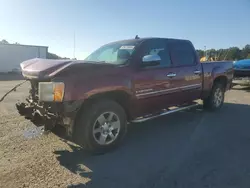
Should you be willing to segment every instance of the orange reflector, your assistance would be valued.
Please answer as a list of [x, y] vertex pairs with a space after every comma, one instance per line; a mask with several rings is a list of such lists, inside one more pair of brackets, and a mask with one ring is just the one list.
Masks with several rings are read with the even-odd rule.
[[63, 100], [64, 92], [64, 83], [55, 83], [54, 88], [54, 101], [62, 102], [61, 101]]

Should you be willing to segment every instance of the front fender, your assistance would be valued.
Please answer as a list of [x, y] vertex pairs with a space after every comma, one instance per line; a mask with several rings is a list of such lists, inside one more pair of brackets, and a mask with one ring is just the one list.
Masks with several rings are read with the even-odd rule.
[[81, 82], [83, 83], [80, 82], [76, 84], [68, 83], [68, 88], [66, 84], [65, 93], [64, 97], [65, 96], [64, 100], [67, 101], [74, 101], [79, 100], [83, 101], [97, 94], [100, 94], [108, 92], [121, 91], [126, 93], [131, 96], [133, 96], [133, 94], [130, 81], [124, 81], [114, 80], [109, 82], [104, 80], [105, 81], [96, 80], [98, 81]]
[[91, 90], [88, 91], [84, 93], [81, 97], [84, 101], [85, 100], [89, 98], [95, 96], [93, 95], [103, 94], [109, 92], [123, 92], [129, 95], [130, 96], [132, 96], [132, 92], [131, 92], [130, 88], [123, 86], [110, 86], [108, 87], [104, 87]]

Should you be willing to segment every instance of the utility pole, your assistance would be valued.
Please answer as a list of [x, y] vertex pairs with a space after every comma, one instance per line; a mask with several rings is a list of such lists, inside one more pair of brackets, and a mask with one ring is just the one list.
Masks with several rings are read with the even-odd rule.
[[206, 46], [204, 46], [204, 54], [206, 61], [207, 59], [207, 57]]
[[75, 60], [75, 31], [74, 33], [74, 38], [73, 51], [73, 57]]
[[229, 52], [229, 48], [226, 53], [226, 55], [225, 55], [223, 60], [225, 61]]

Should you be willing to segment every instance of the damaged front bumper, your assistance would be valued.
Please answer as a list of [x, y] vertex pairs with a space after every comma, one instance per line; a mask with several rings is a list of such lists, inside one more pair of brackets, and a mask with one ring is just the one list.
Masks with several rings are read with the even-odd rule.
[[73, 132], [74, 121], [78, 111], [79, 110], [81, 106], [81, 102], [79, 101], [67, 102], [54, 102], [47, 103], [49, 102], [43, 102], [35, 101], [30, 98], [26, 98], [26, 102], [18, 103], [17, 102], [16, 107], [20, 115], [24, 116], [25, 118], [30, 120], [32, 122], [37, 126], [44, 126], [44, 130], [51, 130], [56, 126], [63, 126], [65, 129], [66, 136], [67, 136], [71, 137]]

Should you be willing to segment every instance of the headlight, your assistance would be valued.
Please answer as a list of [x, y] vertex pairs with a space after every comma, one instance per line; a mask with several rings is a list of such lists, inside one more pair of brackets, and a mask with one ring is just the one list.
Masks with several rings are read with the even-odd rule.
[[39, 100], [41, 101], [45, 101], [47, 102], [52, 101], [59, 102], [63, 101], [64, 93], [64, 89], [65, 87], [63, 82], [41, 82], [40, 81], [38, 90]]

